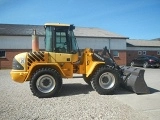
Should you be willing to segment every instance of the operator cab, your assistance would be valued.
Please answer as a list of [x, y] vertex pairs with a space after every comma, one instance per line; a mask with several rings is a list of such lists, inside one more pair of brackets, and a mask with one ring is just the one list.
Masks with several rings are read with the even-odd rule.
[[75, 29], [75, 26], [73, 25], [67, 24], [51, 23], [46, 23], [45, 26], [45, 34], [46, 32], [45, 39], [45, 50], [48, 52], [65, 53], [72, 54], [76, 54], [78, 50], [77, 47], [77, 45], [73, 30]]

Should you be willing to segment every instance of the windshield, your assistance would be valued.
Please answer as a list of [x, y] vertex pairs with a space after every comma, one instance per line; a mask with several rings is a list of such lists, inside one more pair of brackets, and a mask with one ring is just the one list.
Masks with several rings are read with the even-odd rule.
[[45, 35], [46, 33], [45, 40], [45, 47], [46, 51], [49, 51], [47, 52], [52, 51], [53, 51], [53, 47], [54, 43], [53, 45], [54, 40], [53, 42], [54, 35], [52, 31], [54, 31], [52, 29], [54, 28], [47, 26], [46, 29], [45, 33], [46, 31]]
[[69, 31], [69, 37], [70, 35], [69, 39], [70, 37], [72, 51], [70, 52], [75, 53], [79, 52], [78, 51], [78, 49], [76, 48], [78, 48], [75, 36], [74, 37], [74, 32], [73, 31]]
[[154, 60], [158, 60], [158, 58], [154, 56], [150, 56], [149, 58]]

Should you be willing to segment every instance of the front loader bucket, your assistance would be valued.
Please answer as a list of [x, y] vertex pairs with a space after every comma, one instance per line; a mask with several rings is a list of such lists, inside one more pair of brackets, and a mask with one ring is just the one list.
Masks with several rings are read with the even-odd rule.
[[149, 94], [150, 92], [146, 83], [144, 79], [144, 74], [145, 70], [143, 69], [131, 67], [127, 67], [123, 66], [124, 67], [121, 67], [123, 74], [122, 72], [123, 76], [123, 80], [122, 85], [123, 87], [136, 93], [137, 94]]

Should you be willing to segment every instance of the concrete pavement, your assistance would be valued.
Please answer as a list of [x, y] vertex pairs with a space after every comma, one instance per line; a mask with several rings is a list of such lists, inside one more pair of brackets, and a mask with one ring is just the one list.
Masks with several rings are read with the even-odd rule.
[[145, 70], [145, 74], [144, 78], [152, 94], [139, 95], [129, 92], [125, 90], [121, 90], [117, 91], [114, 95], [101, 95], [101, 96], [94, 91], [84, 82], [82, 78], [70, 79], [64, 79], [63, 87], [59, 96], [54, 98], [46, 99], [39, 99], [31, 94], [28, 82], [21, 84], [16, 83], [12, 81], [9, 75], [9, 70], [0, 70], [0, 97], [1, 95], [0, 103], [1, 101], [0, 110], [0, 119], [11, 119], [15, 120], [20, 119], [45, 119], [43, 118], [50, 119], [56, 118], [67, 119], [72, 119], [76, 118], [87, 119], [104, 119], [104, 120], [108, 119], [121, 120], [147, 120], [145, 119], [154, 120], [160, 120], [160, 69], [153, 69], [149, 68]]
[[124, 91], [125, 94], [124, 95], [122, 90], [122, 94], [119, 94], [115, 95], [115, 98], [121, 102], [128, 105], [134, 109], [135, 110], [140, 112], [146, 116], [151, 120], [160, 120], [160, 69], [146, 68], [145, 71], [144, 78], [151, 92], [151, 94], [143, 95], [138, 95], [134, 93], [126, 92]]

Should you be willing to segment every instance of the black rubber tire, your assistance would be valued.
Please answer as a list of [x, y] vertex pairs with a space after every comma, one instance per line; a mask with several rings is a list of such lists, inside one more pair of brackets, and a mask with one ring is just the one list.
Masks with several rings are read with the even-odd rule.
[[[30, 81], [30, 88], [33, 94], [34, 95], [40, 98], [47, 98], [56, 96], [60, 90], [62, 86], [62, 79], [60, 75], [56, 70], [49, 68], [40, 68], [42, 69], [38, 69], [33, 75]], [[48, 87], [48, 90], [45, 88]]]
[[91, 86], [91, 76], [86, 77], [86, 74], [83, 74], [83, 78], [86, 83]]
[[[109, 95], [113, 94], [115, 90], [119, 87], [119, 82], [120, 84], [119, 79], [120, 81], [119, 73], [113, 69], [108, 67], [102, 66], [104, 67], [100, 67], [94, 74], [92, 78], [91, 84], [94, 90], [97, 92], [101, 95]], [[108, 87], [103, 87], [106, 86]]]

